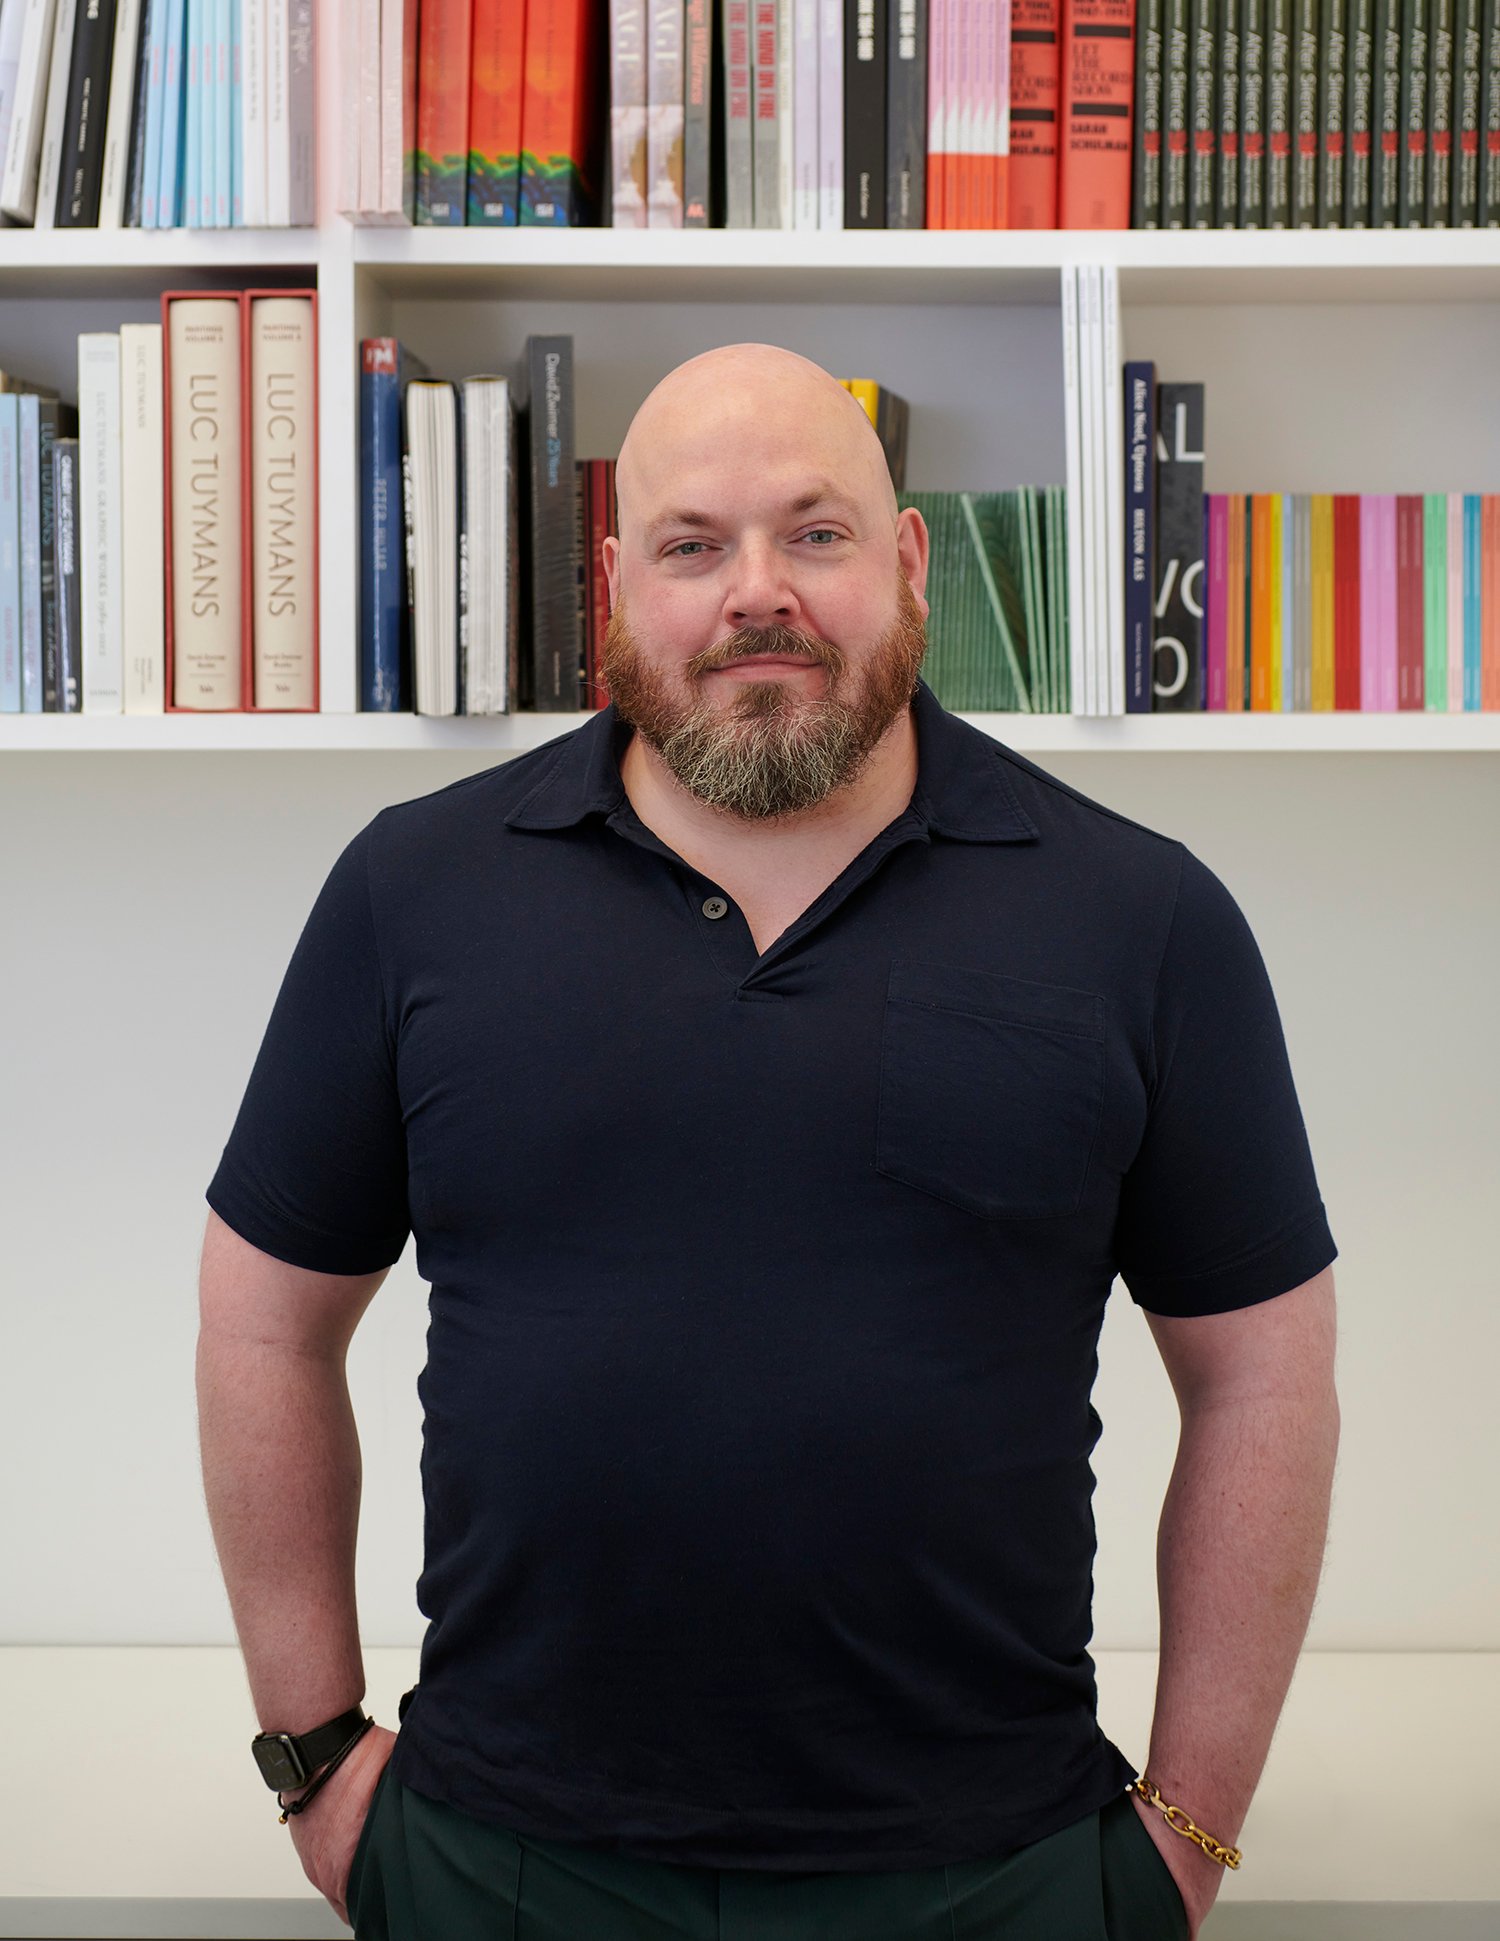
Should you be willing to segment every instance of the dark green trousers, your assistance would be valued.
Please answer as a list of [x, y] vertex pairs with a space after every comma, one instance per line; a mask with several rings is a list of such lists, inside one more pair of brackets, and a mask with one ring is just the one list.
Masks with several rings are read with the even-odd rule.
[[352, 1863], [347, 1900], [356, 1941], [1187, 1941], [1189, 1922], [1170, 1870], [1125, 1793], [1094, 1814], [997, 1862], [983, 1859], [892, 1873], [768, 1873], [760, 1870], [673, 1865], [574, 1844], [538, 1840], [481, 1822], [392, 1781], [388, 1766], [380, 1781]]

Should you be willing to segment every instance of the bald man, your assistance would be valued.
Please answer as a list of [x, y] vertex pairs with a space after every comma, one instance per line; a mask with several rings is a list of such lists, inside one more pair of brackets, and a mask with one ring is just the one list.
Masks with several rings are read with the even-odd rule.
[[[1330, 1239], [1265, 967], [1233, 897], [1183, 845], [1114, 814], [943, 710], [922, 679], [929, 537], [916, 510], [899, 511], [880, 447], [859, 405], [816, 364], [770, 345], [740, 343], [681, 364], [641, 404], [618, 459], [619, 535], [606, 538], [608, 709], [539, 750], [377, 815], [336, 861], [298, 943], [208, 1198], [198, 1373], [206, 1495], [261, 1728], [253, 1750], [308, 1876], [364, 1941], [813, 1941], [1180, 1941], [1197, 1933], [1238, 1837], [1304, 1634], [1319, 1569], [1337, 1434]], [[1146, 1315], [1182, 1410], [1180, 1454], [1160, 1526], [1163, 1659], [1144, 1770], [1099, 1731], [1091, 1656], [1093, 1379], [1104, 1304], [1117, 1274]], [[422, 1667], [393, 1732], [368, 1720], [353, 1586], [360, 1460], [343, 1367], [352, 1330], [410, 1235], [432, 1298], [424, 1402]]]

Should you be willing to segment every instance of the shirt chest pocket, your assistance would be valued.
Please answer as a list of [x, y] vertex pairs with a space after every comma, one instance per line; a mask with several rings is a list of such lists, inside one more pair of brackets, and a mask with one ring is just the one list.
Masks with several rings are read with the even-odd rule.
[[1105, 999], [1095, 993], [954, 966], [898, 961], [892, 966], [884, 1018], [876, 1142], [876, 1170], [984, 1217], [1035, 1217], [1074, 1214], [1082, 1204], [1101, 1119], [1105, 1072]]

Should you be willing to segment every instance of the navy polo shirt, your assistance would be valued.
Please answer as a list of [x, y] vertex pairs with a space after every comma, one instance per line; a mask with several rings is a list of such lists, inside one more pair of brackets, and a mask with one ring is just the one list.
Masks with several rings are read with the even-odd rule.
[[1091, 1640], [1096, 1343], [1114, 1275], [1154, 1313], [1212, 1315], [1283, 1294], [1335, 1259], [1263, 958], [1232, 895], [1184, 845], [1104, 808], [944, 710], [924, 682], [914, 698], [919, 777], [910, 803], [763, 954], [730, 894], [651, 834], [631, 811], [618, 768], [629, 730], [611, 706], [547, 746], [374, 816], [335, 862], [298, 942], [207, 1200], [253, 1246], [308, 1270], [361, 1275], [397, 1260], [411, 1231], [432, 1312], [421, 1398], [426, 1516], [421, 1681], [396, 1743], [394, 1777], [483, 1821], [671, 1862], [778, 1870], [895, 1870], [1003, 1854], [1069, 1825], [1111, 1799], [1140, 1769], [1099, 1731]]

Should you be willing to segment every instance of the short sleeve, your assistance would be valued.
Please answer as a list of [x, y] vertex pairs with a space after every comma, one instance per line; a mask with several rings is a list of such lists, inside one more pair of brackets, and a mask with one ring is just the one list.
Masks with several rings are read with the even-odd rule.
[[368, 849], [379, 816], [346, 846], [323, 885], [290, 960], [227, 1144], [205, 1196], [214, 1211], [249, 1243], [277, 1259], [315, 1271], [349, 1275], [374, 1272], [400, 1258], [409, 1230], [405, 1131], [396, 1082], [395, 1054], [369, 892]]
[[1122, 1182], [1115, 1238], [1115, 1264], [1133, 1299], [1147, 1310], [1182, 1317], [1224, 1312], [1275, 1297], [1313, 1277], [1337, 1257], [1320, 1195], [1274, 995], [1258, 945], [1236, 901], [1214, 873], [1183, 847], [1178, 889], [1153, 1001], [1152, 1050], [1147, 1123], [1137, 1154]]

